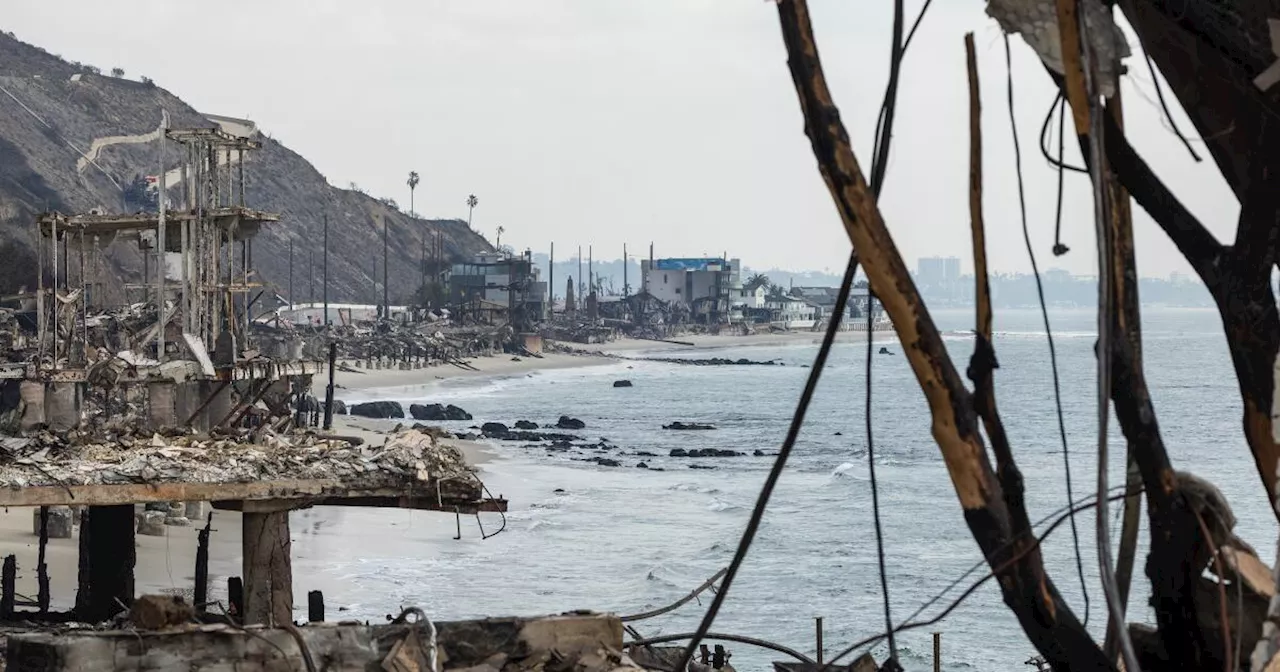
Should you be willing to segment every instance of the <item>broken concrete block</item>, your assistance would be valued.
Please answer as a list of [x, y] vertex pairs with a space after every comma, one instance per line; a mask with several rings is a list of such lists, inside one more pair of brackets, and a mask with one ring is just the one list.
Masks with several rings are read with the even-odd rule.
[[[49, 508], [48, 522], [47, 526], [48, 538], [53, 539], [72, 538], [73, 518], [71, 507], [55, 506]], [[37, 536], [40, 534], [41, 521], [40, 508], [33, 509], [33, 534]]]
[[157, 511], [144, 511], [138, 519], [139, 523], [137, 529], [138, 534], [150, 536], [165, 536], [166, 532], [165, 523], [166, 513]]

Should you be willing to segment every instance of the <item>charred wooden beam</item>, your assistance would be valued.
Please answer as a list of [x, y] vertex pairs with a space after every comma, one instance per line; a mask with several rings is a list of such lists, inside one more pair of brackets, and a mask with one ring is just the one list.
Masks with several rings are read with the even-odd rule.
[[781, 0], [778, 5], [782, 33], [808, 136], [820, 170], [873, 289], [888, 312], [932, 413], [933, 431], [971, 531], [998, 580], [1006, 603], [1014, 612], [1031, 642], [1059, 669], [1100, 670], [1114, 669], [1062, 598], [1044, 570], [1039, 554], [1014, 552], [1015, 523], [980, 437], [972, 401], [922, 300], [871, 195], [824, 77], [805, 0]]
[[4, 558], [3, 567], [0, 571], [0, 620], [12, 620], [15, 612], [16, 588], [16, 575], [17, 569], [16, 556], [10, 554]]
[[197, 534], [197, 550], [195, 558], [195, 565], [193, 605], [197, 613], [204, 613], [207, 607], [208, 597], [208, 582], [209, 546], [211, 531], [212, 513], [208, 513], [206, 524]]

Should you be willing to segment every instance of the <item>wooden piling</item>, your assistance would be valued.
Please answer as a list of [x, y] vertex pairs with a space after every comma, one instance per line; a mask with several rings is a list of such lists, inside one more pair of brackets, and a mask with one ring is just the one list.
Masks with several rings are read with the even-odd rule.
[[933, 666], [934, 672], [941, 672], [941, 632], [932, 632], [933, 640]]
[[9, 621], [13, 619], [15, 611], [16, 587], [16, 576], [17, 566], [15, 554], [4, 557], [2, 574], [0, 572], [0, 620]]
[[325, 610], [324, 599], [322, 591], [317, 590], [308, 592], [308, 621], [312, 623], [324, 622], [325, 618]]
[[244, 589], [241, 577], [229, 577], [227, 581], [227, 588], [229, 605], [228, 610], [231, 617], [232, 621], [238, 624], [243, 624], [244, 606]]
[[134, 570], [136, 562], [134, 505], [90, 506], [81, 528], [79, 590], [76, 603], [77, 618], [90, 623], [107, 620], [116, 613], [132, 604], [134, 593]]
[[208, 578], [209, 544], [211, 529], [212, 513], [209, 513], [206, 524], [197, 534], [197, 550], [195, 560], [195, 580], [193, 600], [193, 606], [197, 613], [205, 613], [208, 600]]
[[244, 625], [261, 624], [275, 626], [292, 622], [292, 609], [291, 543], [289, 531], [288, 510], [264, 512], [244, 512], [242, 525], [243, 539]]
[[50, 584], [46, 559], [48, 540], [49, 506], [40, 506], [39, 511], [40, 520], [38, 549], [37, 572], [38, 591], [37, 596], [39, 614], [44, 614], [48, 612], [50, 600]]

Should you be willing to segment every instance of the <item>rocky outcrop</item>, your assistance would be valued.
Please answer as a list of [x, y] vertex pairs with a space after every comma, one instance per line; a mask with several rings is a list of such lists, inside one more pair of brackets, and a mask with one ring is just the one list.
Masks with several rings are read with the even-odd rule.
[[563, 429], [580, 430], [586, 427], [585, 423], [582, 420], [563, 415], [559, 419], [555, 426], [556, 428]]
[[333, 415], [344, 415], [348, 413], [348, 408], [344, 401], [340, 400], [334, 400], [333, 405]]
[[355, 404], [350, 407], [350, 414], [363, 417], [380, 419], [395, 418], [404, 418], [405, 416], [403, 408], [399, 402], [391, 401], [375, 401]]
[[680, 421], [676, 421], [662, 427], [663, 429], [670, 430], [714, 430], [717, 428], [714, 425], [705, 423], [685, 423]]
[[515, 422], [514, 427], [519, 430], [534, 430], [538, 429], [538, 424], [534, 422], [526, 420], [520, 420]]
[[710, 448], [689, 450], [677, 448], [671, 450], [669, 456], [674, 457], [704, 458], [711, 457], [734, 457], [743, 456], [745, 453], [731, 450]]
[[452, 404], [447, 405], [435, 404], [422, 405], [412, 404], [409, 410], [412, 419], [430, 421], [462, 421], [474, 419], [472, 415], [463, 409]]
[[623, 379], [625, 380], [620, 380], [614, 381], [612, 386], [615, 388], [626, 388], [633, 387], [632, 381]]
[[482, 433], [487, 437], [492, 437], [499, 438], [503, 435], [510, 433], [510, 429], [505, 424], [498, 422], [487, 422], [482, 424], [480, 428]]

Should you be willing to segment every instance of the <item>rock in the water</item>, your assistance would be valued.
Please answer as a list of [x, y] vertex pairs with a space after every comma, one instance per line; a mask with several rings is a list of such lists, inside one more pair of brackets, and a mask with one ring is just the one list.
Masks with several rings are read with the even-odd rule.
[[585, 424], [582, 420], [563, 415], [562, 414], [556, 424], [556, 428], [565, 429], [585, 429]]
[[525, 420], [520, 420], [514, 423], [514, 427], [519, 430], [534, 430], [538, 429], [537, 423], [531, 421]]
[[662, 427], [663, 429], [672, 430], [713, 430], [717, 428], [714, 425], [705, 423], [687, 423], [676, 421]]
[[621, 466], [620, 462], [614, 459], [598, 457], [593, 460], [601, 466], [616, 467]]
[[613, 382], [613, 387], [618, 388], [633, 387], [632, 381], [623, 379], [625, 380], [618, 380]]
[[644, 462], [640, 462], [636, 464], [637, 469], [638, 468], [645, 469], [649, 469], [649, 465]]
[[[50, 506], [48, 510], [48, 521], [47, 525], [48, 539], [59, 539], [72, 538], [73, 518], [71, 507], [61, 506]], [[33, 532], [37, 537], [40, 533], [41, 521], [40, 508], [33, 508]]]
[[753, 451], [753, 455], [757, 457], [765, 456], [766, 454], [763, 450], [757, 449]]
[[422, 405], [414, 404], [410, 406], [410, 413], [414, 419], [439, 421], [448, 420], [470, 420], [474, 417], [462, 408], [451, 404], [447, 405], [435, 404]]
[[485, 436], [498, 435], [504, 435], [510, 432], [505, 424], [498, 422], [485, 422], [481, 427], [481, 431]]
[[741, 452], [725, 449], [708, 448], [687, 450], [678, 448], [670, 450], [670, 457], [689, 457], [693, 458], [716, 457], [733, 457], [745, 455]]
[[377, 401], [373, 402], [368, 402], [352, 405], [349, 410], [351, 415], [377, 419], [398, 418], [404, 418], [405, 414], [403, 408], [400, 403], [392, 401]]
[[157, 511], [143, 511], [137, 518], [137, 533], [149, 536], [165, 536], [166, 532], [165, 523], [166, 513]]

